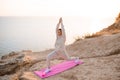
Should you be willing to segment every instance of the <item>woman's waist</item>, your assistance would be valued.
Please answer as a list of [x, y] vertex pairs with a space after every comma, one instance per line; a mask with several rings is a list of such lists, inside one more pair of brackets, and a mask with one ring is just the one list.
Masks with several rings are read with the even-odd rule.
[[55, 49], [57, 49], [61, 50], [65, 49], [65, 45], [59, 46], [61, 45], [55, 45]]

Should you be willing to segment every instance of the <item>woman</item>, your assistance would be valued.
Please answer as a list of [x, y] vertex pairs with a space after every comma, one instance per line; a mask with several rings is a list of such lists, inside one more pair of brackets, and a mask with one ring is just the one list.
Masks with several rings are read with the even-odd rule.
[[[55, 50], [47, 55], [46, 59], [47, 61], [47, 68], [44, 73], [45, 74], [51, 71], [50, 66], [50, 59], [51, 59], [59, 55], [61, 57], [67, 60], [76, 59], [76, 61], [80, 58], [76, 57], [70, 57], [67, 53], [65, 47], [66, 36], [64, 27], [63, 23], [62, 18], [60, 18], [58, 23], [56, 27], [56, 37]], [[60, 29], [60, 25], [61, 23], [61, 27]]]

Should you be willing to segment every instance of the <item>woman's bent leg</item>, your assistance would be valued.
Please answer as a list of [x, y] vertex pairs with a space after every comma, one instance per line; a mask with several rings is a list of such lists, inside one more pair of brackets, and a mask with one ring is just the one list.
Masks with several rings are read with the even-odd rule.
[[75, 60], [80, 58], [78, 57], [70, 57], [67, 52], [66, 50], [62, 51], [62, 54], [63, 52], [62, 57], [67, 60]]
[[66, 60], [69, 60], [70, 58], [70, 57], [67, 52], [66, 50], [62, 50], [61, 53], [60, 53], [62, 58]]

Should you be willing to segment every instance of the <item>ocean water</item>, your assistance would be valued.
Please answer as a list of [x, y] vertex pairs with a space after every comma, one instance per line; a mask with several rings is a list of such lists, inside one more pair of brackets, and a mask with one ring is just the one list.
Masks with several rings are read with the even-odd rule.
[[[48, 17], [43, 16], [39, 17], [14, 17], [10, 16], [12, 17], [0, 17], [0, 55], [6, 54], [11, 52], [12, 51], [30, 50], [35, 51], [40, 51], [52, 48], [54, 48], [54, 45], [56, 37], [55, 31], [56, 25], [58, 21], [59, 17]], [[67, 38], [66, 45], [73, 43], [75, 39], [75, 37], [83, 35], [86, 33], [91, 33], [92, 29], [96, 26], [92, 26], [92, 19], [88, 17], [89, 18], [83, 17], [63, 17], [64, 27], [65, 25], [66, 34]], [[98, 29], [102, 29], [104, 26], [103, 27], [99, 27], [98, 25]], [[107, 25], [111, 22], [108, 23], [104, 25]], [[105, 20], [104, 24], [106, 22]], [[97, 30], [97, 27], [96, 28]]]

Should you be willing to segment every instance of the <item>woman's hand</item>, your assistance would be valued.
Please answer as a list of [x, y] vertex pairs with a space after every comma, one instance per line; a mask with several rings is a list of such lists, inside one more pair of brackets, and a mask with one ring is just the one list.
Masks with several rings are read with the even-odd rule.
[[60, 17], [59, 22], [60, 23], [62, 23], [62, 17]]

